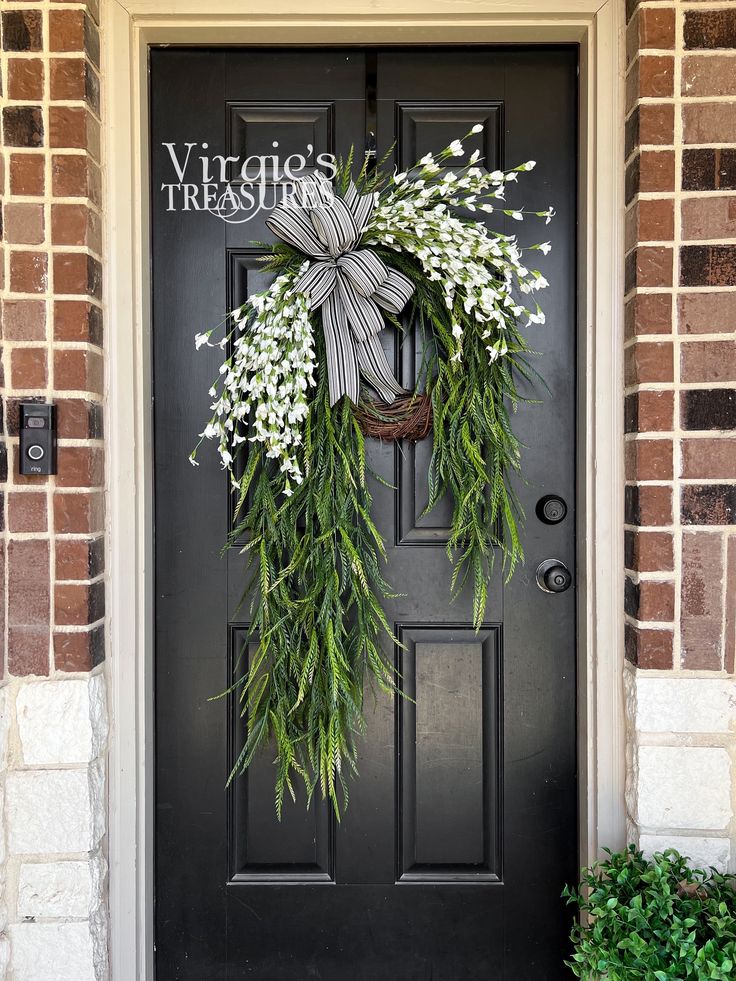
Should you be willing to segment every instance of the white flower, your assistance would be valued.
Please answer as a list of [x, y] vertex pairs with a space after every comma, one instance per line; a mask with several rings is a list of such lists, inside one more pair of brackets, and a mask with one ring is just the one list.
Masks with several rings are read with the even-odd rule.
[[479, 133], [483, 131], [483, 125], [481, 124], [476, 124], [471, 128], [471, 133], [475, 134]]
[[456, 139], [451, 142], [449, 149], [453, 156], [460, 156], [464, 155], [464, 149], [461, 141]]
[[538, 249], [546, 255], [550, 252], [552, 247], [550, 242], [545, 242], [538, 245]]
[[195, 335], [195, 341], [196, 349], [199, 350], [202, 346], [206, 345], [211, 346], [209, 340], [212, 330], [204, 333], [199, 333]]

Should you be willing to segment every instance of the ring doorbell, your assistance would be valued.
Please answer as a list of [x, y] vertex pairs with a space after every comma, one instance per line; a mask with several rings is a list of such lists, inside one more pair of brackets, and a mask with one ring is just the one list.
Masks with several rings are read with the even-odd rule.
[[56, 458], [56, 407], [52, 404], [27, 402], [20, 404], [19, 411], [20, 457], [19, 468], [20, 474], [31, 476], [45, 476], [57, 473]]

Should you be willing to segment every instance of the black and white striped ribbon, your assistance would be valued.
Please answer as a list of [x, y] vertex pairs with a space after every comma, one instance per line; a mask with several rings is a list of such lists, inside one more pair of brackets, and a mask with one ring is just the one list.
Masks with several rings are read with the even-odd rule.
[[360, 375], [388, 404], [404, 391], [392, 373], [379, 339], [384, 322], [380, 308], [394, 314], [399, 314], [415, 290], [411, 281], [401, 273], [388, 267], [373, 250], [357, 246], [373, 212], [374, 198], [372, 194], [360, 195], [352, 182], [343, 198], [336, 196], [326, 178], [318, 174], [298, 180], [289, 200], [272, 211], [266, 221], [269, 228], [282, 240], [303, 252], [313, 260], [293, 286], [306, 296], [310, 309], [321, 308], [326, 350], [330, 400], [332, 406], [345, 394], [356, 404], [360, 394]]

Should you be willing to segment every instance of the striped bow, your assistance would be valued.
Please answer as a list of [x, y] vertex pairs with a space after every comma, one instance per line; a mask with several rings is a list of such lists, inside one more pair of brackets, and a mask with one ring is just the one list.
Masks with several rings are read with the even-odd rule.
[[374, 195], [360, 195], [352, 182], [344, 198], [336, 197], [328, 180], [321, 173], [297, 180], [293, 194], [285, 204], [277, 206], [266, 220], [268, 227], [286, 243], [298, 249], [314, 260], [294, 284], [294, 289], [306, 296], [310, 309], [321, 307], [328, 371], [330, 404], [334, 405], [345, 393], [356, 404], [359, 398], [361, 374], [387, 404], [404, 391], [393, 375], [378, 337], [385, 324], [379, 307], [394, 314], [399, 314], [414, 291], [411, 281], [398, 271], [389, 268], [372, 249], [357, 247], [374, 209]]

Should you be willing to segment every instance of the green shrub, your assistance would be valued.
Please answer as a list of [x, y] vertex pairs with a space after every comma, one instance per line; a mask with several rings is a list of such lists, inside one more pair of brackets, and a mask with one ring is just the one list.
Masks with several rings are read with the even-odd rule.
[[631, 844], [625, 852], [613, 853], [607, 850], [608, 859], [584, 870], [578, 889], [565, 888], [563, 895], [587, 915], [587, 923], [573, 925], [571, 936], [575, 951], [568, 964], [574, 975], [587, 981], [655, 981], [715, 979], [719, 981], [736, 981], [736, 877], [721, 874], [713, 869], [706, 871], [690, 869], [682, 856], [672, 849], [647, 859]]

